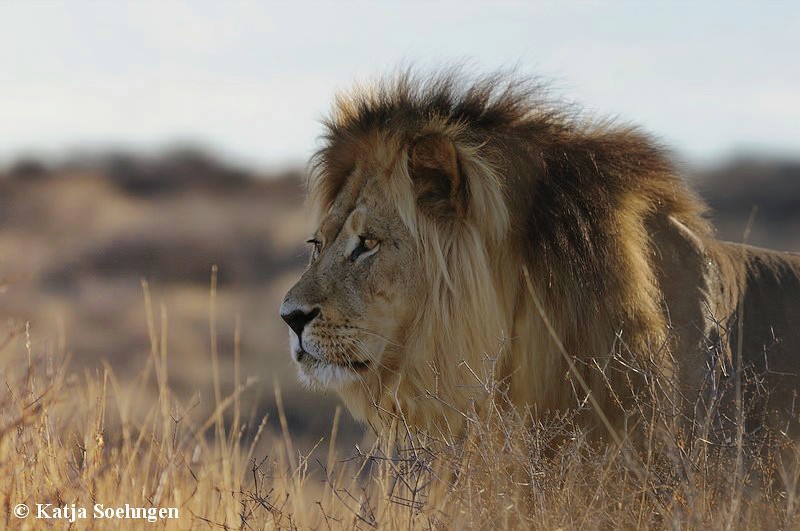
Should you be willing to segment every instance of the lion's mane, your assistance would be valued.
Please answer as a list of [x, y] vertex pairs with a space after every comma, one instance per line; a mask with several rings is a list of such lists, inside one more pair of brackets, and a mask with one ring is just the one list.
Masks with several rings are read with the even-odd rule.
[[[632, 383], [630, 371], [602, 369], [614, 355], [632, 364], [648, 362], [667, 375], [678, 372], [669, 337], [669, 313], [665, 311], [664, 276], [659, 270], [659, 229], [674, 224], [698, 241], [709, 241], [712, 235], [703, 204], [678, 175], [666, 152], [651, 138], [632, 126], [588, 120], [569, 106], [552, 101], [541, 84], [503, 74], [473, 79], [455, 71], [431, 77], [405, 72], [338, 97], [328, 121], [321, 148], [312, 160], [309, 195], [317, 212], [322, 216], [344, 185], [356, 161], [365, 156], [380, 160], [391, 176], [385, 188], [418, 244], [431, 294], [408, 335], [403, 371], [393, 379], [367, 391], [343, 396], [355, 415], [371, 419], [391, 411], [417, 427], [461, 423], [462, 414], [485, 390], [480, 384], [489, 371], [514, 403], [533, 405], [539, 413], [575, 406], [577, 388], [557, 340], [570, 355], [600, 405], [612, 416]], [[418, 138], [432, 134], [444, 136], [454, 143], [464, 184], [465, 208], [459, 213], [420, 209], [409, 173], [409, 147]], [[547, 331], [542, 313], [552, 324], [555, 335]], [[542, 312], [536, 310], [535, 299], [541, 301]]]

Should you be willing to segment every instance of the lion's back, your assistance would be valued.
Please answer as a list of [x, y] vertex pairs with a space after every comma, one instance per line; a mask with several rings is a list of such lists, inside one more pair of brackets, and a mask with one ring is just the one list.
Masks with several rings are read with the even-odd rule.
[[[722, 309], [727, 339], [726, 344], [734, 371], [739, 366], [745, 380], [749, 383], [748, 406], [775, 417], [784, 429], [787, 417], [797, 419], [797, 394], [800, 389], [800, 255], [774, 251], [730, 242], [715, 242], [714, 257], [719, 268], [720, 282], [716, 294], [718, 308]], [[800, 426], [796, 425], [791, 430], [800, 433]]]

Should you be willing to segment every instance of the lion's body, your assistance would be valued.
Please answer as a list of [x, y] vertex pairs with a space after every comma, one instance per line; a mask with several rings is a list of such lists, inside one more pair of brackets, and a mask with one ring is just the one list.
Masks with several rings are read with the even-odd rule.
[[[649, 367], [676, 387], [669, 394], [687, 403], [715, 394], [738, 366], [739, 334], [733, 323], [743, 317], [741, 368], [751, 368], [770, 392], [769, 411], [790, 410], [800, 379], [800, 257], [715, 241], [704, 215], [704, 206], [677, 175], [663, 152], [646, 136], [631, 128], [583, 124], [537, 101], [524, 84], [505, 84], [500, 77], [461, 87], [456, 76], [445, 76], [424, 84], [407, 77], [339, 99], [309, 187], [320, 221], [320, 256], [286, 298], [290, 308], [314, 308], [316, 319], [296, 336], [304, 357], [303, 342], [311, 345], [316, 382], [331, 353], [348, 342], [358, 342], [370, 368], [354, 377], [322, 382], [337, 389], [355, 416], [382, 424], [398, 417], [413, 427], [457, 430], [474, 402], [484, 400], [490, 379], [518, 406], [531, 406], [537, 413], [573, 408], [586, 396], [564, 356], [570, 356], [601, 410], [616, 423], [647, 381], [640, 373]], [[356, 244], [348, 243], [366, 228], [387, 231], [373, 263], [340, 259]], [[380, 345], [366, 337], [338, 341], [348, 327], [383, 338]]]
[[800, 389], [800, 272], [800, 255], [776, 252], [738, 244], [708, 240], [689, 243], [695, 247], [682, 250], [682, 255], [655, 261], [657, 265], [667, 264], [673, 280], [662, 279], [667, 306], [673, 315], [672, 327], [678, 340], [674, 349], [682, 369], [679, 380], [686, 391], [691, 392], [707, 385], [709, 374], [707, 366], [717, 364], [715, 386], [735, 385], [737, 371], [744, 379], [743, 402], [751, 423], [748, 432], [756, 431], [761, 423], [766, 422], [769, 428], [794, 435], [799, 434], [797, 394]]

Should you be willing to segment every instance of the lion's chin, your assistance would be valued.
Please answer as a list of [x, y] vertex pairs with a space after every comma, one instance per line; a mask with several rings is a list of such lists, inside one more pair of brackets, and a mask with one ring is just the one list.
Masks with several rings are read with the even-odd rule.
[[362, 374], [370, 368], [370, 362], [356, 361], [346, 365], [326, 362], [310, 355], [304, 351], [296, 352], [294, 357], [298, 372], [298, 377], [302, 384], [309, 388], [319, 390], [338, 389], [358, 381], [362, 378]]

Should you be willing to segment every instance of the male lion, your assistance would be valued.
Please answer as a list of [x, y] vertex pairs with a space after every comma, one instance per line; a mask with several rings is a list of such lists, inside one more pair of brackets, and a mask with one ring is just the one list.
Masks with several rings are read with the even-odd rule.
[[664, 150], [635, 128], [607, 123], [588, 123], [542, 100], [535, 85], [498, 75], [467, 83], [460, 74], [449, 73], [425, 80], [406, 73], [338, 98], [326, 126], [323, 146], [313, 158], [310, 197], [319, 221], [309, 266], [285, 298], [280, 313], [290, 328], [291, 351], [301, 379], [311, 387], [336, 389], [354, 416], [379, 427], [398, 417], [411, 428], [460, 430], [464, 413], [486, 397], [486, 374], [512, 403], [542, 413], [572, 409], [588, 394], [596, 413], [618, 427], [628, 407], [655, 374], [666, 379], [670, 401], [688, 417], [703, 403], [750, 374], [747, 385], [737, 386], [756, 422], [787, 430], [800, 380], [800, 257], [714, 240], [703, 204], [677, 175]]

